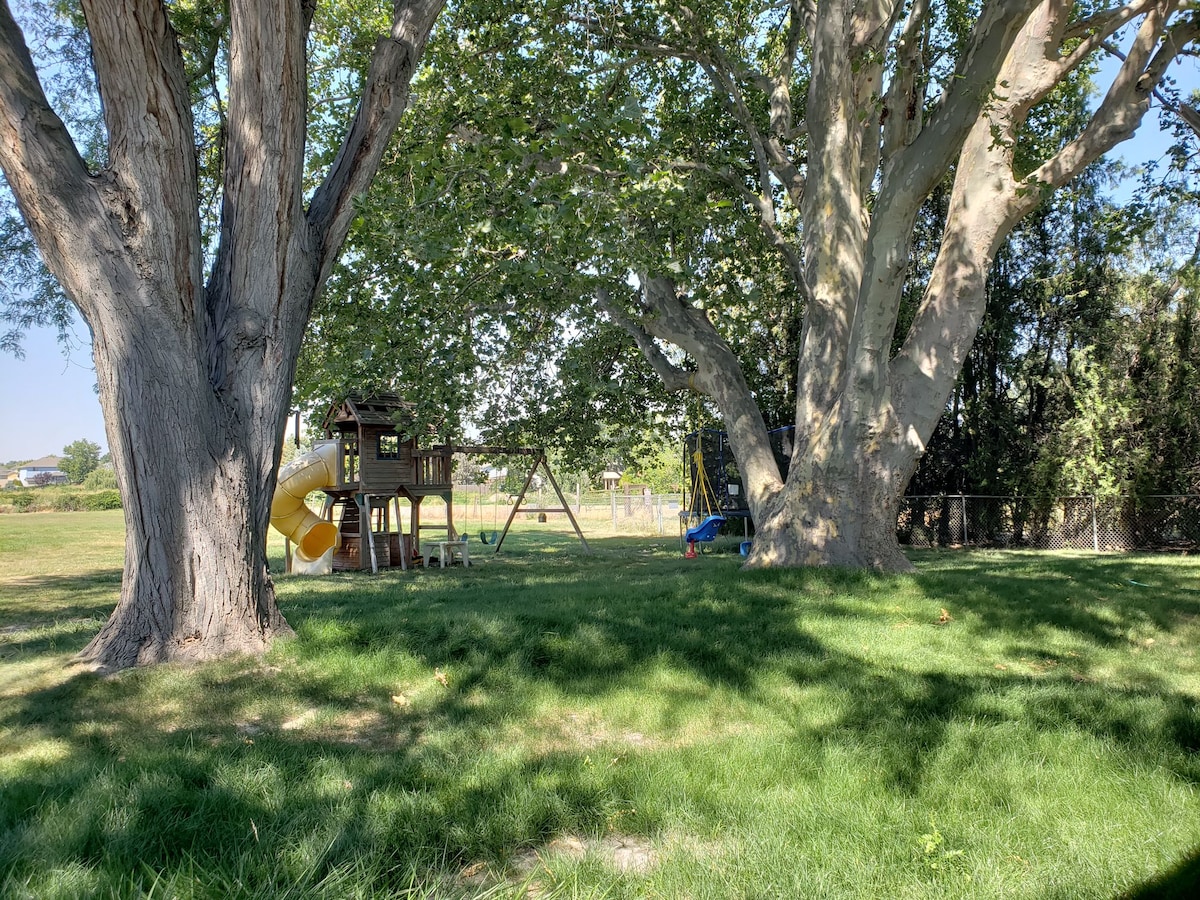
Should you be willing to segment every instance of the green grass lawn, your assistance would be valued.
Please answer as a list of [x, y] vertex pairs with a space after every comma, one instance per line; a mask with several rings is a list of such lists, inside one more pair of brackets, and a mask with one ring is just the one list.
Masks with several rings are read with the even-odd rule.
[[199, 667], [163, 666], [103, 680], [70, 664], [114, 604], [121, 578], [121, 513], [0, 515], [0, 896], [19, 898], [231, 897], [1090, 898], [1196, 896], [1200, 877], [1200, 558], [969, 552], [914, 555], [918, 575], [885, 577], [838, 571], [741, 572], [735, 552], [685, 561], [673, 539], [596, 539], [589, 558], [568, 534], [525, 531], [510, 536], [500, 557], [476, 549], [472, 568], [277, 580], [281, 604], [297, 634], [262, 659], [234, 659]]

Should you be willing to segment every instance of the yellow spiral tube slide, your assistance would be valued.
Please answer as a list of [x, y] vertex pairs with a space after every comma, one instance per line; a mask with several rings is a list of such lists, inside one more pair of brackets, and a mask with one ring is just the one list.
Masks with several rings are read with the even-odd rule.
[[270, 524], [296, 545], [296, 557], [308, 563], [318, 559], [338, 543], [338, 530], [336, 526], [313, 513], [305, 504], [305, 498], [309, 492], [336, 484], [336, 476], [340, 444], [336, 441], [318, 445], [315, 449], [296, 458], [280, 470], [276, 489], [272, 500]]

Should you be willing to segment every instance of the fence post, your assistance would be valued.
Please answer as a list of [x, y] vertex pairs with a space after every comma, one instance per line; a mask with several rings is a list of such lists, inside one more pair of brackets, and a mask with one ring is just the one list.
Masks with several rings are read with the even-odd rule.
[[1091, 513], [1093, 532], [1093, 546], [1094, 552], [1099, 553], [1098, 527], [1097, 522], [1097, 507], [1095, 494], [1091, 495]]
[[660, 493], [657, 497], [657, 511], [658, 531], [660, 535], [664, 533], [663, 508], [663, 501], [662, 496]]
[[964, 546], [968, 546], [970, 542], [969, 538], [967, 521], [966, 500], [965, 495], [960, 494], [961, 512], [963, 535], [963, 542]]
[[610, 492], [611, 509], [612, 527], [615, 532], [617, 529], [617, 510], [616, 491], [614, 490]]

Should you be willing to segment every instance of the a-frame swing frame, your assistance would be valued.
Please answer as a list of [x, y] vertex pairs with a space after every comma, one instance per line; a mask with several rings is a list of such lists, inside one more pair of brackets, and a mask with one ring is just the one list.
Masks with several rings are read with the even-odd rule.
[[472, 455], [532, 456], [533, 461], [520, 492], [508, 516], [503, 530], [496, 541], [494, 552], [498, 554], [516, 516], [522, 509], [522, 505], [539, 467], [543, 469], [561, 505], [560, 507], [530, 507], [523, 510], [530, 513], [565, 513], [572, 526], [585, 554], [590, 554], [590, 548], [564, 495], [548, 464], [544, 450], [539, 448], [510, 448], [486, 446], [455, 446], [452, 450]]

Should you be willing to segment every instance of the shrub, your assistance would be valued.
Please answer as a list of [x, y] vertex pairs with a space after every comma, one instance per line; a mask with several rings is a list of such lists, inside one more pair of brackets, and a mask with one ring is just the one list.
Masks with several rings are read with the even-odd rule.
[[5, 492], [0, 498], [0, 512], [33, 512], [50, 510], [59, 512], [76, 511], [103, 511], [123, 508], [118, 490], [112, 489], [83, 492], [56, 487], [37, 491]]
[[83, 509], [94, 511], [120, 509], [122, 505], [119, 491], [113, 489], [97, 491], [83, 496]]
[[83, 508], [81, 497], [77, 494], [73, 493], [61, 493], [54, 496], [51, 501], [51, 508], [56, 511], [76, 511]]
[[89, 472], [82, 482], [84, 489], [91, 491], [105, 491], [117, 489], [117, 482], [115, 471], [110, 467], [105, 466]]

